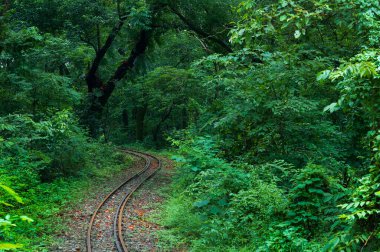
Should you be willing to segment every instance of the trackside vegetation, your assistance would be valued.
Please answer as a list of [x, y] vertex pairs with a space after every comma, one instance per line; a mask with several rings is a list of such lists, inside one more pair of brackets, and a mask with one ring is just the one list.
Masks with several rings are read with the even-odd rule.
[[76, 206], [85, 198], [83, 191], [92, 191], [95, 185], [112, 180], [113, 176], [130, 165], [131, 159], [118, 152], [118, 146], [140, 146], [156, 150], [167, 149], [176, 163], [176, 172], [165, 191], [167, 199], [157, 210], [160, 214], [156, 221], [163, 227], [158, 236], [158, 250], [172, 251], [380, 251], [380, 3], [376, 0], [67, 0], [4, 0], [0, 5], [0, 251], [48, 251], [65, 225], [60, 217], [68, 208]]

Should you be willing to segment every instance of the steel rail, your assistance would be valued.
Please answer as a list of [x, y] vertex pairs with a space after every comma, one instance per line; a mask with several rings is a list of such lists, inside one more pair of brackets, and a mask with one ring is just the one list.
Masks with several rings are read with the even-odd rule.
[[[115, 216], [114, 229], [115, 241], [118, 251], [127, 251], [126, 246], [122, 238], [122, 228], [118, 227], [122, 227], [122, 223], [117, 223], [118, 221], [122, 222], [122, 214], [124, 211], [125, 206], [132, 194], [134, 192], [149, 178], [161, 167], [161, 161], [157, 158], [149, 154], [137, 151], [127, 150], [121, 150], [127, 153], [141, 158], [145, 160], [145, 165], [143, 169], [129, 178], [118, 186], [112, 192], [108, 194], [98, 206], [94, 212], [91, 218], [87, 232], [86, 243], [87, 251], [92, 252], [91, 235], [94, 223], [97, 216], [100, 210], [111, 197], [116, 193], [124, 186], [136, 179], [146, 172], [151, 168], [152, 159], [156, 159], [158, 161], [158, 165], [156, 169], [144, 179], [137, 184], [137, 186], [134, 186], [130, 192], [126, 194], [122, 201], [119, 205], [117, 213]], [[120, 229], [116, 231], [118, 235], [115, 235], [115, 229]], [[121, 210], [121, 216], [119, 217], [120, 212]]]
[[[123, 216], [127, 202], [129, 201], [132, 195], [140, 186], [157, 172], [161, 167], [161, 160], [152, 155], [146, 153], [136, 152], [137, 153], [147, 156], [151, 158], [150, 160], [151, 162], [154, 158], [157, 162], [157, 166], [153, 166], [146, 170], [147, 176], [134, 187], [131, 191], [131, 192], [126, 195], [119, 206], [117, 213], [115, 216], [114, 227], [114, 234], [116, 247], [118, 251], [119, 252], [125, 252], [129, 251], [123, 237]], [[151, 169], [150, 173], [149, 174], [149, 169]]]

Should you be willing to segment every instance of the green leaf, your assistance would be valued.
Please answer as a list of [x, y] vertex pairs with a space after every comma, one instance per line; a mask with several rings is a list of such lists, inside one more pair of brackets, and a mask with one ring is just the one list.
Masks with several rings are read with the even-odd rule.
[[294, 36], [296, 39], [300, 38], [301, 34], [302, 33], [298, 30], [296, 30], [294, 34]]
[[286, 20], [287, 19], [287, 15], [282, 15], [280, 18], [281, 23], [282, 22]]
[[20, 219], [23, 221], [25, 221], [29, 223], [34, 222], [34, 220], [26, 216], [20, 216]]
[[325, 112], [330, 111], [328, 112], [332, 113], [339, 110], [340, 108], [338, 104], [337, 103], [333, 103], [329, 105], [324, 108], [323, 112]]
[[10, 207], [13, 207], [13, 205], [3, 201], [0, 201], [0, 204]]
[[210, 214], [211, 213], [215, 215], [220, 213], [221, 211], [218, 207], [214, 206], [212, 206], [210, 210]]
[[197, 167], [192, 167], [191, 170], [195, 172], [199, 171], [200, 169]]
[[340, 240], [340, 238], [338, 237], [335, 238], [329, 241], [323, 249], [323, 251], [333, 251], [335, 247], [339, 244]]
[[0, 243], [0, 249], [3, 250], [15, 249], [22, 248], [23, 246], [22, 244], [18, 244], [4, 243]]
[[222, 199], [218, 201], [218, 205], [223, 206], [227, 206], [228, 204], [226, 200], [224, 199]]
[[370, 62], [364, 62], [360, 64], [358, 68], [359, 72], [361, 78], [370, 78], [376, 75], [377, 74], [376, 69], [376, 65], [374, 63]]
[[328, 79], [330, 75], [331, 71], [330, 70], [326, 70], [321, 72], [317, 75], [317, 81], [323, 81]]
[[322, 190], [318, 189], [311, 188], [307, 190], [311, 193], [315, 193], [323, 195], [326, 193]]
[[1, 185], [0, 183], [0, 187], [2, 188], [18, 202], [21, 203], [23, 203], [23, 201], [21, 197], [12, 189], [4, 185]]
[[193, 205], [196, 207], [200, 208], [209, 204], [209, 200], [202, 200], [204, 201], [195, 202]]

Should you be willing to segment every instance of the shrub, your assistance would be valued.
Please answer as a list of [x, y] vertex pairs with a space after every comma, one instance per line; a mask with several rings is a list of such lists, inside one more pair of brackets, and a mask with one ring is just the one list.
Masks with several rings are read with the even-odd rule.
[[164, 218], [164, 224], [171, 228], [170, 234], [175, 233], [179, 243], [187, 242], [191, 244], [191, 248], [196, 251], [203, 251], [207, 250], [220, 251], [240, 249], [242, 244], [249, 244], [247, 251], [258, 247], [258, 243], [264, 243], [259, 237], [268, 231], [270, 221], [283, 215], [288, 203], [283, 190], [279, 189], [272, 181], [264, 182], [260, 178], [255, 167], [242, 163], [229, 163], [218, 156], [219, 151], [210, 137], [201, 137], [196, 139], [179, 141], [179, 151], [181, 155], [174, 158], [181, 164], [173, 186], [174, 191], [173, 197], [167, 204], [164, 211], [169, 218]]

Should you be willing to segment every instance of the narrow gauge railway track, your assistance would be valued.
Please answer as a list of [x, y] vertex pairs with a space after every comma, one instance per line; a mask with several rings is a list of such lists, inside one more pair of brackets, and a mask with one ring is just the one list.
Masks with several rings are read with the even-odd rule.
[[[124, 252], [129, 251], [123, 237], [123, 215], [126, 206], [133, 193], [148, 179], [156, 173], [161, 167], [161, 163], [159, 159], [150, 154], [129, 150], [122, 150], [125, 152], [134, 156], [141, 158], [145, 161], [145, 165], [143, 169], [129, 178], [107, 195], [102, 202], [98, 205], [91, 218], [87, 232], [86, 244], [87, 244], [87, 252], [113, 251]], [[105, 230], [107, 231], [104, 235], [100, 227], [102, 223], [100, 223], [108, 220], [109, 221], [113, 221], [111, 230]], [[113, 214], [113, 220], [110, 220], [109, 214]]]

